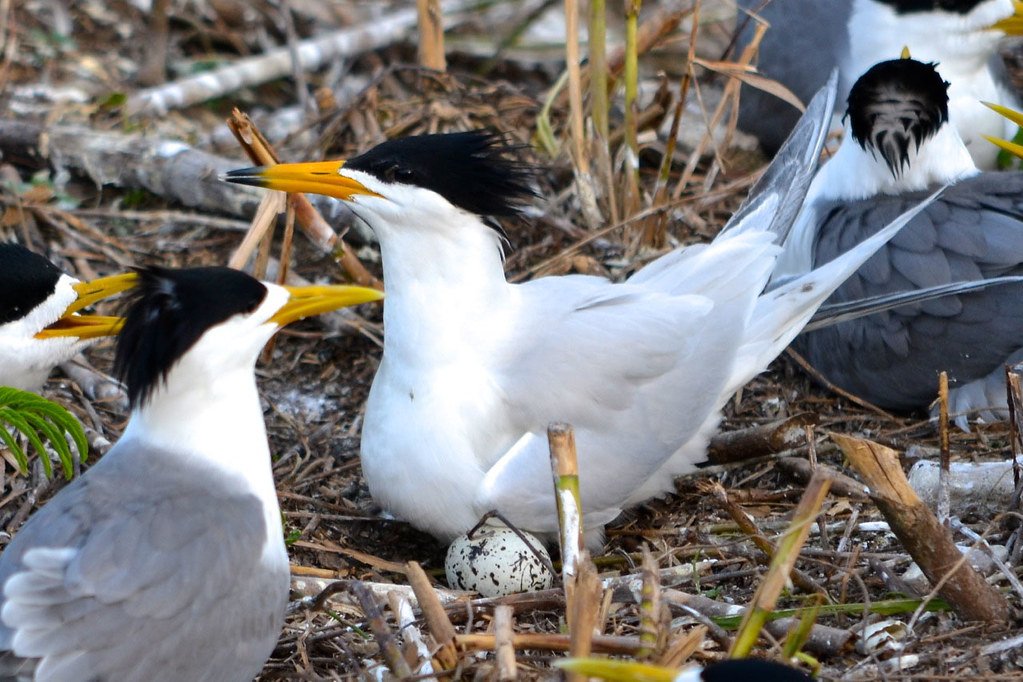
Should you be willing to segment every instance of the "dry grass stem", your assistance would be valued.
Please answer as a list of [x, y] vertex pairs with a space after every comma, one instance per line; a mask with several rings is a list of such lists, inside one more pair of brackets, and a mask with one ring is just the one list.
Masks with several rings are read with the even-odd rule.
[[774, 608], [787, 582], [814, 520], [819, 513], [830, 486], [830, 481], [825, 476], [815, 475], [808, 485], [794, 513], [791, 525], [779, 541], [768, 572], [761, 582], [751, 605], [747, 611], [729, 653], [733, 657], [747, 657], [760, 635], [769, 614]]

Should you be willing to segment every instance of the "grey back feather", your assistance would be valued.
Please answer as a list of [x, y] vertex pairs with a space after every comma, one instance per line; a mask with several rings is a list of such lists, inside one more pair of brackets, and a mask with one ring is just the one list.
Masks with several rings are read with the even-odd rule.
[[[260, 559], [268, 534], [281, 530], [265, 528], [261, 502], [238, 481], [182, 464], [180, 457], [124, 439], [84, 476], [72, 482], [29, 520], [0, 557], [0, 581], [5, 593], [0, 600], [5, 626], [0, 629], [0, 647], [9, 651], [17, 641], [19, 654], [27, 651], [38, 680], [252, 680], [276, 644], [283, 618], [289, 582], [287, 565], [268, 571]], [[6, 663], [16, 662], [8, 653]]]
[[[960, 294], [906, 304], [874, 315], [804, 334], [794, 344], [822, 374], [837, 385], [889, 410], [925, 408], [936, 394], [938, 371], [948, 371], [952, 388], [986, 377], [1023, 346], [1023, 285], [1004, 280], [1002, 284], [973, 290], [964, 285]], [[948, 189], [837, 291], [829, 302], [841, 304], [879, 296], [946, 287], [956, 290], [958, 284], [1023, 275], [1023, 173], [986, 173], [962, 180]], [[824, 218], [814, 245], [815, 263], [826, 262], [887, 223], [890, 218], [927, 195], [924, 191], [821, 207]]]

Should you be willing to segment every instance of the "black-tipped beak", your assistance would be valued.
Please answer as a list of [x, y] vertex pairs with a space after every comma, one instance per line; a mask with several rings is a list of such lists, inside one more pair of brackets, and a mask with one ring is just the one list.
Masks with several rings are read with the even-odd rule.
[[270, 166], [245, 168], [231, 171], [221, 176], [222, 180], [233, 183], [254, 186], [287, 192], [299, 192], [325, 195], [347, 201], [356, 195], [381, 196], [358, 181], [345, 175], [342, 170], [345, 161], [335, 161], [281, 164]]

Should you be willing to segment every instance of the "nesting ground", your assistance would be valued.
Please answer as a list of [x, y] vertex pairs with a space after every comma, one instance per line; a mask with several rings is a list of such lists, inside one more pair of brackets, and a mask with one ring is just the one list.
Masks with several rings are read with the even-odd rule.
[[[387, 137], [486, 126], [504, 131], [523, 144], [533, 141], [543, 103], [563, 67], [563, 26], [560, 2], [498, 2], [467, 14], [448, 35], [448, 74], [419, 69], [414, 42], [401, 41], [219, 97], [187, 109], [129, 115], [123, 105], [155, 68], [172, 80], [349, 25], [371, 32], [381, 17], [412, 3], [237, 0], [138, 2], [87, 0], [69, 8], [48, 0], [0, 1], [0, 184], [0, 238], [17, 238], [84, 278], [147, 262], [177, 266], [225, 263], [237, 247], [252, 215], [219, 213], [141, 179], [151, 158], [136, 158], [140, 173], [103, 174], [37, 132], [66, 126], [148, 140], [182, 141], [241, 165], [249, 165], [222, 122], [235, 105], [251, 114], [286, 160], [351, 155]], [[383, 585], [405, 585], [404, 562], [417, 561], [443, 586], [443, 546], [405, 524], [380, 517], [360, 476], [358, 453], [362, 407], [380, 357], [380, 310], [367, 305], [354, 326], [328, 327], [314, 320], [283, 331], [257, 370], [295, 573]], [[884, 673], [886, 679], [1022, 679], [1023, 645], [992, 654], [983, 648], [1021, 631], [964, 623], [947, 611], [913, 616], [914, 605], [891, 617], [871, 613], [864, 606], [892, 597], [910, 560], [895, 538], [868, 523], [882, 520], [873, 504], [833, 493], [824, 504], [823, 532], [813, 532], [796, 566], [836, 603], [852, 605], [844, 615], [818, 615], [817, 623], [848, 631], [892, 617], [888, 648], [815, 650], [822, 678], [874, 679], [897, 652], [918, 657], [905, 671]], [[772, 458], [678, 481], [678, 494], [632, 511], [611, 526], [602, 571], [635, 574], [645, 544], [662, 570], [713, 560], [696, 578], [677, 578], [669, 587], [729, 604], [748, 604], [765, 570], [756, 548], [701, 485], [710, 479], [721, 483], [769, 539], [781, 533], [806, 483]], [[585, 272], [622, 278], [661, 251], [635, 247], [632, 223], [597, 236], [583, 222], [568, 154], [527, 153], [542, 169], [535, 215], [506, 223], [509, 277]], [[826, 431], [864, 436], [904, 451], [933, 455], [938, 445], [935, 427], [924, 415], [892, 416], [861, 407], [820, 387], [784, 356], [728, 405], [722, 429], [737, 430], [800, 414], [813, 415], [819, 461], [845, 468]], [[339, 679], [378, 672], [385, 659], [361, 609], [343, 594], [328, 611], [296, 607], [262, 679]], [[689, 172], [678, 199], [665, 202], [669, 246], [709, 240], [741, 201], [764, 160], [724, 147], [695, 160], [689, 147], [676, 151], [670, 185]], [[641, 58], [641, 186], [650, 195], [665, 148], [664, 134], [688, 48], [690, 28], [685, 23]], [[90, 431], [90, 463], [121, 433], [127, 416], [117, 399], [92, 402], [79, 382], [57, 372], [47, 386], [46, 395], [70, 407]], [[6, 463], [0, 500], [1, 544], [63, 483], [15, 475]], [[1005, 425], [952, 434], [951, 453], [956, 460], [1005, 459], [1010, 449]], [[704, 2], [697, 54], [714, 61], [726, 55], [732, 23], [727, 2]], [[564, 603], [551, 595], [517, 608], [515, 632], [554, 636], [564, 626]], [[724, 78], [700, 68], [681, 124], [700, 130], [722, 91]], [[309, 280], [340, 281], [340, 268], [298, 233], [291, 262], [293, 271]], [[617, 596], [605, 611], [604, 634], [630, 638], [639, 632], [637, 604]], [[963, 522], [994, 544], [1004, 543], [1014, 529], [990, 510], [961, 512]], [[550, 674], [549, 663], [560, 654], [541, 648], [517, 652], [518, 672], [526, 679]], [[459, 633], [487, 631], [491, 611], [462, 605], [452, 611]], [[669, 619], [657, 627], [670, 644], [699, 624], [672, 605]], [[466, 676], [495, 674], [492, 655], [464, 655], [458, 672]], [[728, 630], [699, 642], [694, 661], [722, 657]], [[353, 229], [348, 235], [367, 268], [379, 276], [378, 255]], [[567, 147], [566, 106], [557, 103], [549, 118], [554, 137]], [[111, 368], [112, 347], [100, 345], [87, 354], [90, 364], [102, 372]], [[667, 1], [644, 3], [641, 21], [656, 21], [657, 11], [684, 9]], [[622, 34], [619, 3], [609, 3], [609, 42]], [[784, 607], [806, 606], [808, 594], [795, 587], [781, 601]], [[778, 658], [779, 646], [762, 639], [757, 653]], [[165, 39], [167, 63], [152, 65]], [[619, 95], [611, 129], [621, 130]], [[197, 175], [184, 183], [215, 183], [213, 177]], [[1016, 607], [1021, 598], [995, 577]], [[392, 612], [384, 606], [387, 625], [397, 635]], [[805, 445], [788, 456], [807, 459]]]

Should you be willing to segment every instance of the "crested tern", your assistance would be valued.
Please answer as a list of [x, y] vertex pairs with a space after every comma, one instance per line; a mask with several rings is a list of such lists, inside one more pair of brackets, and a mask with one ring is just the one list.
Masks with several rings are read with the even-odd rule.
[[265, 429], [253, 371], [258, 352], [280, 327], [296, 319], [381, 297], [377, 291], [355, 287], [279, 287], [226, 268], [168, 269], [140, 268], [117, 346], [115, 371], [126, 383], [133, 410], [124, 434], [103, 458], [35, 513], [0, 555], [0, 678], [23, 677], [38, 681], [83, 680], [249, 682], [258, 673], [278, 639], [288, 595], [289, 572]]
[[[853, 0], [849, 2], [821, 2], [817, 0], [774, 0], [763, 10], [772, 24], [764, 38], [759, 66], [764, 74], [792, 88], [799, 96], [820, 86], [830, 70], [838, 66], [842, 76], [840, 97], [849, 92], [856, 79], [874, 64], [897, 56], [905, 46], [916, 60], [936, 62], [939, 73], [950, 83], [949, 119], [959, 132], [978, 168], [995, 169], [999, 151], [984, 140], [983, 135], [1012, 138], [1018, 128], [982, 105], [982, 100], [1017, 108], [1020, 100], [1009, 82], [997, 47], [1006, 35], [1019, 35], [1020, 25], [1013, 0]], [[740, 126], [762, 138], [768, 150], [787, 133], [795, 119], [791, 106], [762, 92], [747, 98], [749, 87], [744, 85], [740, 113]], [[744, 7], [755, 10], [759, 5], [756, 0], [745, 0]], [[749, 27], [739, 38], [748, 42], [751, 32]]]
[[[1023, 172], [979, 172], [955, 128], [949, 124], [947, 85], [933, 65], [910, 59], [895, 59], [873, 66], [854, 84], [848, 100], [848, 131], [838, 151], [813, 180], [803, 212], [794, 227], [778, 274], [796, 275], [830, 259], [871, 234], [938, 186], [951, 185], [900, 233], [836, 291], [832, 301], [847, 301], [932, 287], [950, 287], [1023, 273]], [[1004, 365], [1023, 358], [1023, 313], [1019, 285], [1006, 284], [898, 308], [799, 336], [794, 345], [825, 378], [842, 388], [883, 408], [902, 410], [926, 408], [937, 394], [937, 373], [947, 370], [950, 381], [950, 410], [958, 415], [957, 424], [966, 429], [968, 415], [976, 414], [987, 420], [1005, 417]]]
[[801, 194], [779, 202], [779, 194], [801, 186], [795, 178], [815, 166], [826, 124], [814, 119], [807, 149], [801, 144], [777, 164], [770, 191], [752, 199], [727, 232], [710, 244], [671, 251], [621, 283], [584, 275], [550, 276], [515, 285], [505, 279], [500, 234], [480, 216], [515, 214], [532, 195], [529, 168], [507, 156], [501, 137], [483, 130], [391, 140], [347, 161], [288, 164], [230, 171], [225, 180], [286, 191], [307, 191], [343, 199], [379, 239], [386, 289], [384, 353], [368, 399], [362, 436], [362, 466], [371, 494], [387, 511], [438, 537], [448, 540], [472, 527], [484, 512], [496, 509], [520, 529], [549, 536], [558, 529], [545, 428], [554, 420], [573, 424], [580, 458], [580, 483], [588, 544], [600, 545], [603, 526], [627, 507], [671, 490], [674, 475], [695, 470], [720, 419], [720, 408], [739, 387], [768, 366], [835, 287], [901, 226], [897, 224], [826, 266], [770, 291], [764, 291], [780, 249], [775, 242], [788, 225], [775, 225], [774, 217], [800, 204]]
[[116, 275], [84, 283], [64, 273], [46, 258], [12, 242], [0, 242], [0, 385], [37, 392], [53, 368], [83, 350], [100, 337], [116, 334], [120, 320], [115, 317], [78, 314], [79, 310], [129, 287], [134, 275]]

